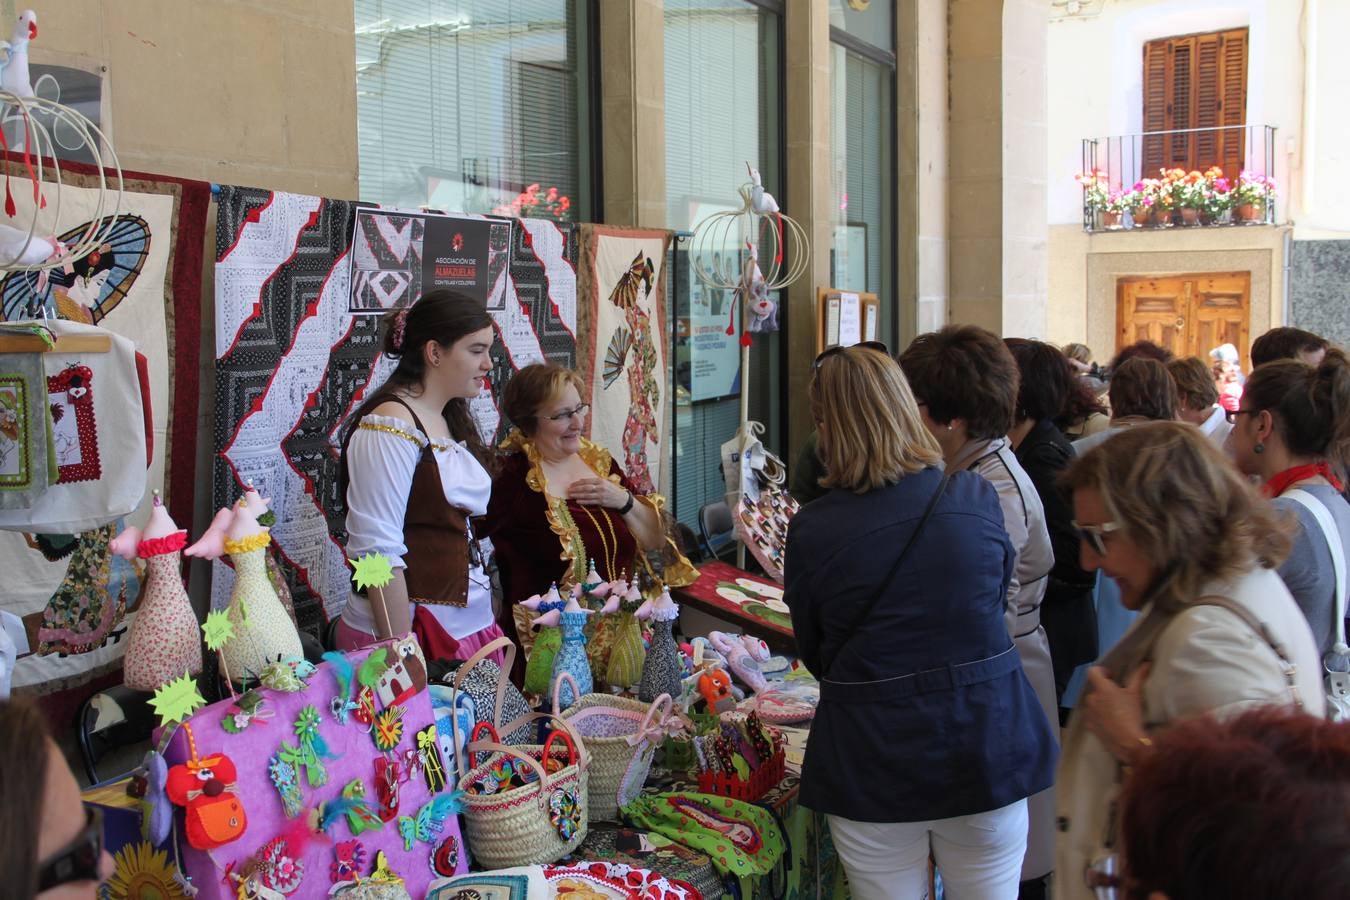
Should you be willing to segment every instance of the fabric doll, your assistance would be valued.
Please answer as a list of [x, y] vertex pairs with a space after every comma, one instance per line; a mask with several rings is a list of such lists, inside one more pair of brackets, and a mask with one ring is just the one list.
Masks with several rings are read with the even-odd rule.
[[645, 652], [640, 623], [634, 614], [643, 601], [637, 585], [633, 583], [621, 597], [617, 590], [611, 594], [612, 603], [606, 605], [602, 612], [614, 612], [618, 617], [606, 677], [609, 686], [628, 690], [641, 681]]
[[185, 673], [198, 675], [203, 667], [202, 646], [197, 622], [181, 576], [181, 557], [188, 533], [178, 528], [163, 505], [159, 492], [155, 491], [151, 516], [144, 533], [133, 527], [125, 530], [109, 544], [111, 552], [128, 559], [138, 555], [146, 561], [148, 572], [143, 596], [131, 627], [124, 659], [124, 684], [132, 689], [151, 692]]
[[652, 632], [649, 648], [643, 667], [638, 696], [641, 701], [650, 703], [661, 694], [669, 694], [673, 697], [680, 695], [682, 666], [673, 633], [673, 625], [679, 614], [679, 607], [670, 596], [668, 588], [663, 588], [661, 595], [656, 601], [646, 601], [635, 614], [639, 618], [648, 620], [651, 624]]
[[[554, 660], [562, 643], [562, 632], [555, 626], [540, 627], [534, 640], [526, 666], [523, 688], [525, 692], [540, 695], [548, 693]], [[562, 610], [565, 604], [554, 583], [544, 595], [534, 595], [518, 604], [526, 609], [544, 614], [535, 622], [541, 622], [549, 613]], [[579, 585], [573, 591], [581, 590]]]
[[561, 645], [554, 659], [550, 680], [556, 684], [559, 674], [566, 672], [574, 679], [578, 691], [573, 692], [571, 685], [564, 682], [560, 689], [558, 708], [552, 711], [556, 714], [569, 707], [583, 695], [593, 692], [594, 682], [590, 662], [584, 650], [586, 640], [584, 630], [587, 620], [595, 612], [581, 607], [575, 591], [561, 610], [555, 609], [535, 620], [537, 624], [558, 625], [561, 632]]

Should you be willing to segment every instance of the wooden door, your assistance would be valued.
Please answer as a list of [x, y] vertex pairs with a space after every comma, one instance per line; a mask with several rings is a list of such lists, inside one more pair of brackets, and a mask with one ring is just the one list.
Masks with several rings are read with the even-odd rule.
[[1237, 349], [1244, 372], [1248, 367], [1250, 288], [1250, 272], [1228, 272], [1224, 273], [1203, 273], [1161, 277], [1135, 277], [1118, 279], [1117, 304], [1117, 350], [1139, 340], [1149, 340], [1180, 356], [1197, 356], [1207, 360], [1209, 351], [1223, 343], [1232, 343]]

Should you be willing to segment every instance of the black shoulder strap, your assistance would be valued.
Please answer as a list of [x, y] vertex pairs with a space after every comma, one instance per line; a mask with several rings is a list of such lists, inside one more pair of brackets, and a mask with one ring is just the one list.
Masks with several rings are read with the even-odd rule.
[[835, 654], [822, 672], [822, 680], [826, 679], [834, 661], [842, 652], [871, 614], [885, 589], [890, 583], [915, 545], [918, 537], [931, 517], [951, 478], [950, 471], [944, 471], [942, 478], [919, 521], [886, 576], [878, 585], [876, 590], [866, 604], [860, 614], [856, 616], [846, 635]]

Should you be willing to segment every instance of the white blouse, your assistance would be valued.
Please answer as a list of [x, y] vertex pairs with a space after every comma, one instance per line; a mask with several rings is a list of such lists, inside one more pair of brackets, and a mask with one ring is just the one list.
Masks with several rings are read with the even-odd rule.
[[[485, 514], [491, 490], [491, 476], [463, 443], [431, 441], [412, 424], [397, 418], [370, 414], [361, 419], [347, 446], [348, 485], [346, 526], [348, 531], [347, 554], [353, 560], [373, 551], [387, 556], [395, 568], [405, 568], [404, 520], [414, 472], [424, 447], [431, 444], [447, 502], [475, 517]], [[427, 607], [451, 636], [459, 640], [493, 623], [491, 581], [480, 563], [469, 570], [468, 605], [464, 608], [435, 604]], [[342, 614], [349, 627], [371, 634], [377, 633], [368, 599], [353, 592]], [[486, 539], [482, 544], [485, 553], [491, 549]]]

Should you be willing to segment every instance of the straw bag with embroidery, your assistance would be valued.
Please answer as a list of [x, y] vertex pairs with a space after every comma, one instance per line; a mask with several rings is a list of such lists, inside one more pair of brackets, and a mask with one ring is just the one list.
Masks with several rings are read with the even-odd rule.
[[[528, 720], [550, 720], [556, 727], [543, 745], [508, 746], [499, 742], [494, 729], [485, 723], [476, 724], [468, 749], [467, 767], [457, 786], [463, 793], [464, 832], [471, 852], [480, 867], [495, 869], [553, 862], [576, 850], [588, 832], [588, 777], [589, 757], [583, 744], [566, 720], [544, 714], [530, 714]], [[492, 740], [477, 739], [485, 731]]]
[[673, 711], [673, 700], [669, 694], [660, 694], [651, 704], [603, 693], [580, 694], [570, 675], [564, 672], [559, 674], [553, 689], [553, 708], [557, 710], [563, 681], [572, 682], [573, 695], [580, 698], [560, 714], [580, 736], [591, 756], [589, 776], [590, 816], [593, 821], [616, 821], [617, 809], [636, 799], [645, 784], [656, 748], [669, 736], [679, 733], [692, 723]]

